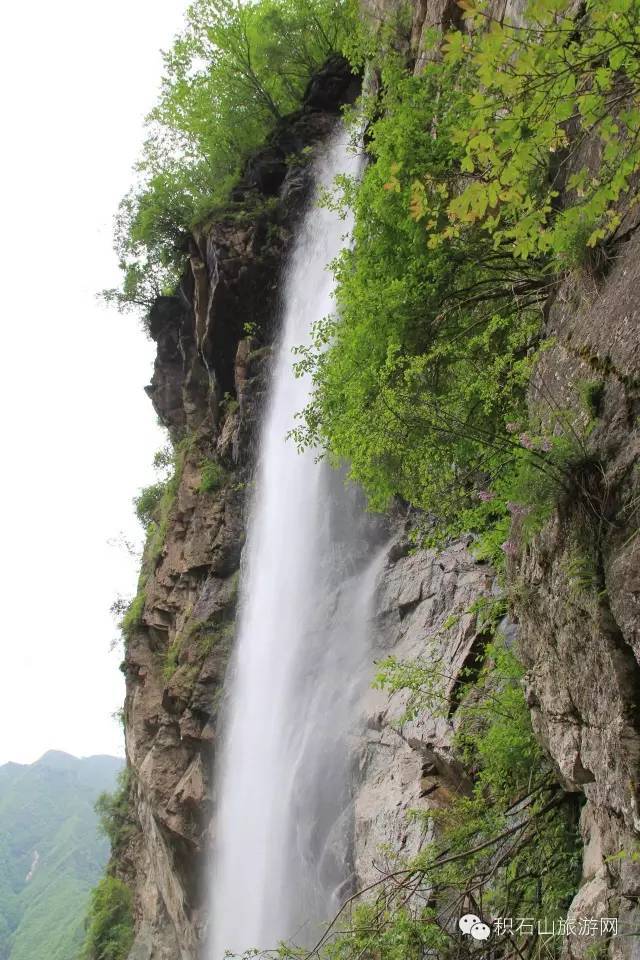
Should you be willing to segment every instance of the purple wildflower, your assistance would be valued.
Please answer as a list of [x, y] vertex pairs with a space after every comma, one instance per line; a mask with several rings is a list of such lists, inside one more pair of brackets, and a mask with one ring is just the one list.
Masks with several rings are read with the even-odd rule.
[[487, 490], [481, 490], [476, 493], [479, 499], [484, 502], [489, 502], [495, 498], [496, 494], [491, 491]]
[[533, 439], [526, 433], [521, 433], [519, 436], [519, 440], [522, 446], [529, 450], [533, 450], [535, 446]]
[[531, 509], [530, 507], [511, 501], [507, 502], [507, 508], [509, 512], [514, 519], [519, 519], [523, 518], [529, 514]]
[[509, 539], [502, 544], [501, 548], [507, 557], [513, 558], [517, 557], [518, 553], [518, 549], [516, 544], [513, 540]]
[[552, 441], [548, 438], [542, 438], [538, 444], [539, 449], [545, 452], [551, 451], [552, 447]]

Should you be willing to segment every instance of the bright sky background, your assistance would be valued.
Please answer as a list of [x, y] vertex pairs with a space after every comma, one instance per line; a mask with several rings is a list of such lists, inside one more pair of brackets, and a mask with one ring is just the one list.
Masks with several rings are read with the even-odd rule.
[[0, 470], [0, 761], [31, 762], [52, 747], [78, 755], [124, 752], [119, 726], [111, 715], [121, 706], [125, 688], [118, 667], [121, 652], [108, 652], [116, 632], [109, 608], [116, 595], [134, 593], [137, 564], [123, 549], [108, 543], [122, 533], [140, 539], [130, 500], [140, 486], [152, 480], [151, 458], [164, 439], [143, 387], [150, 379], [154, 351], [135, 317], [122, 315], [96, 301], [95, 292], [118, 283], [117, 264], [111, 245], [111, 222], [119, 200], [128, 187], [143, 135], [142, 122], [155, 99], [162, 68], [159, 48], [167, 48], [181, 25], [186, 0], [35, 1], [27, 4], [5, 4], [0, 18], [0, 81], [3, 135], [0, 153], [2, 316], [0, 351], [0, 416], [2, 424], [2, 466]]

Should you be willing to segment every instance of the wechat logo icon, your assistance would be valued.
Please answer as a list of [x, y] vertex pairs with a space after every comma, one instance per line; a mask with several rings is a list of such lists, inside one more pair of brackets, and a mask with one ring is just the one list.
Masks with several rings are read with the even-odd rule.
[[488, 940], [491, 934], [490, 927], [477, 916], [473, 914], [467, 914], [459, 919], [458, 924], [460, 931], [466, 936], [470, 936], [475, 940], [479, 941]]

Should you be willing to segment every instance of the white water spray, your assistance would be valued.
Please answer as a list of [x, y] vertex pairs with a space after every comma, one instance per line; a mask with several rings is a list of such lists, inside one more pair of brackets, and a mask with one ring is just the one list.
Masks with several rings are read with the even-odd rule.
[[[283, 327], [272, 377], [269, 407], [263, 424], [253, 512], [249, 524], [245, 572], [242, 580], [239, 634], [229, 687], [222, 753], [217, 772], [217, 804], [213, 866], [210, 959], [222, 960], [226, 949], [238, 954], [252, 947], [275, 948], [283, 939], [309, 946], [340, 905], [350, 876], [350, 736], [357, 724], [359, 695], [368, 677], [368, 614], [379, 562], [367, 562], [366, 523], [353, 493], [345, 490], [340, 476], [315, 460], [312, 450], [300, 455], [286, 435], [309, 397], [309, 380], [294, 377], [292, 347], [309, 341], [311, 325], [334, 310], [329, 262], [337, 255], [351, 226], [331, 212], [311, 204], [300, 226], [285, 278]], [[316, 171], [317, 188], [329, 187], [338, 173], [357, 174], [359, 164], [342, 131], [330, 142]]]

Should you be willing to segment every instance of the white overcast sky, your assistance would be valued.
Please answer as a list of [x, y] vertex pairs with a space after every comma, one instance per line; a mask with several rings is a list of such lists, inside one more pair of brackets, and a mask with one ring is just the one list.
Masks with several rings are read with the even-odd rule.
[[121, 534], [139, 535], [130, 500], [138, 488], [152, 479], [151, 458], [164, 439], [143, 388], [151, 374], [153, 350], [134, 319], [96, 302], [95, 292], [117, 283], [117, 266], [111, 245], [111, 223], [119, 198], [127, 190], [143, 134], [143, 118], [155, 99], [162, 68], [159, 50], [169, 46], [182, 21], [186, 0], [34, 0], [27, 4], [4, 4], [1, 19], [0, 79], [3, 143], [0, 149], [2, 316], [0, 359], [1, 466], [0, 471], [0, 761], [31, 762], [52, 747], [79, 755], [124, 752], [119, 727], [112, 717], [125, 695], [118, 654], [108, 650], [116, 631], [108, 609], [116, 595], [134, 592], [137, 563], [109, 541]]

